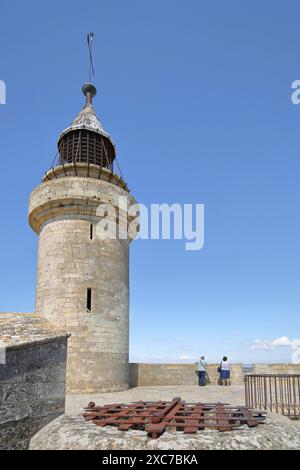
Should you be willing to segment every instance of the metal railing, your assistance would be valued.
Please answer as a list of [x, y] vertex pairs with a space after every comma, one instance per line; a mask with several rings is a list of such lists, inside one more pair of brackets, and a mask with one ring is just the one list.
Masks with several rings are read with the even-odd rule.
[[246, 406], [261, 409], [272, 411], [285, 415], [292, 419], [300, 419], [300, 375], [296, 374], [249, 374], [245, 376], [245, 398]]

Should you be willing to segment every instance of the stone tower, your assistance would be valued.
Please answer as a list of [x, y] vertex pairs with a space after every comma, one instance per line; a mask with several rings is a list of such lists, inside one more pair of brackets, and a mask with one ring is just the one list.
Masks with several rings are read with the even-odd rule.
[[[66, 329], [71, 335], [68, 348], [67, 371], [67, 385], [69, 392], [81, 392], [116, 391], [128, 388], [129, 308], [129, 246], [131, 239], [127, 236], [130, 219], [127, 212], [119, 208], [120, 196], [129, 206], [135, 202], [128, 190], [125, 181], [113, 172], [115, 147], [109, 135], [103, 128], [91, 104], [97, 89], [91, 84], [81, 87], [86, 99], [85, 106], [70, 126], [63, 131], [58, 140], [58, 160], [56, 165], [45, 174], [40, 185], [31, 192], [29, 210], [29, 223], [39, 237], [36, 301], [36, 312], [55, 325]], [[97, 236], [99, 221], [110, 215], [107, 211], [99, 215], [99, 207], [105, 203], [116, 209], [117, 228], [124, 234], [107, 240]]]

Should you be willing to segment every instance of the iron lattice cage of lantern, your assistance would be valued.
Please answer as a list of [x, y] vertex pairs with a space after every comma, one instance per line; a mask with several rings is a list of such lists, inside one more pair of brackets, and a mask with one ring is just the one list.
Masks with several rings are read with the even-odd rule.
[[63, 165], [67, 163], [80, 163], [78, 162], [92, 164], [107, 168], [113, 171], [113, 161], [115, 157], [115, 150], [113, 144], [104, 136], [99, 133], [83, 129], [76, 129], [69, 132], [62, 136], [58, 142], [58, 148], [60, 157], [59, 160], [59, 164]]

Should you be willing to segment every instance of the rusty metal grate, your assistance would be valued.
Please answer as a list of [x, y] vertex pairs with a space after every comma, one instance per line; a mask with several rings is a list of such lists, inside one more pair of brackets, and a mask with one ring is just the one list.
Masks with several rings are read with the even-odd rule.
[[125, 431], [131, 429], [145, 430], [151, 438], [157, 438], [167, 429], [181, 431], [185, 433], [193, 433], [207, 428], [219, 430], [221, 432], [233, 430], [245, 424], [249, 427], [254, 427], [265, 421], [266, 416], [266, 412], [252, 410], [244, 406], [233, 406], [221, 403], [187, 403], [177, 396], [170, 402], [163, 401], [151, 402], [136, 402], [128, 404], [119, 403], [101, 406], [97, 406], [91, 402], [83, 415], [86, 421], [92, 421], [99, 426], [117, 426], [119, 430]]
[[245, 397], [246, 405], [257, 408], [276, 412], [287, 416], [292, 419], [300, 419], [300, 374], [249, 374], [245, 376]]

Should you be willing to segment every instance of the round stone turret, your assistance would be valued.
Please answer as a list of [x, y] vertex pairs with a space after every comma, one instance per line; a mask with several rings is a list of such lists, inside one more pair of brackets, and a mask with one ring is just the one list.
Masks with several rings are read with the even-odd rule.
[[[60, 164], [46, 173], [41, 184], [31, 193], [29, 211], [29, 223], [39, 237], [38, 262], [36, 294], [36, 312], [49, 320], [52, 324], [65, 328], [71, 335], [68, 347], [67, 372], [67, 388], [69, 392], [91, 393], [128, 389], [129, 311], [129, 245], [135, 234], [129, 231], [132, 220], [125, 208], [135, 203], [127, 188], [125, 181], [111, 171], [116, 150], [109, 136], [103, 129], [92, 107], [91, 100], [94, 91], [91, 85], [84, 85], [84, 92], [88, 100], [80, 114], [59, 138]], [[99, 235], [99, 228], [104, 222], [116, 224], [116, 236], [105, 238]]]

